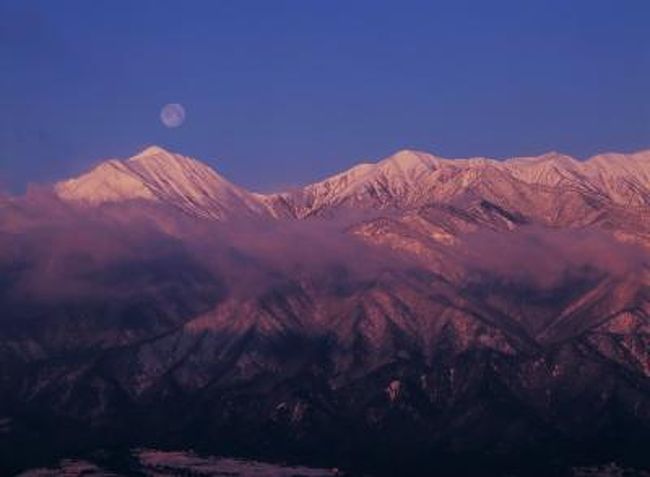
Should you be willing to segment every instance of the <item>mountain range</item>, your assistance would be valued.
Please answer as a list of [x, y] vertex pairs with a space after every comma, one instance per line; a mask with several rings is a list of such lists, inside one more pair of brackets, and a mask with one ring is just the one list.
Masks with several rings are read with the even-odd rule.
[[178, 448], [342, 468], [354, 474], [390, 475], [560, 475], [572, 466], [614, 461], [642, 468], [650, 465], [646, 452], [650, 437], [650, 150], [631, 154], [604, 154], [582, 161], [557, 153], [509, 159], [446, 159], [407, 149], [373, 164], [361, 164], [319, 182], [281, 193], [261, 194], [238, 187], [199, 161], [151, 146], [128, 160], [108, 160], [81, 176], [0, 201], [0, 451], [6, 473], [65, 455], [132, 446]]
[[[483, 158], [461, 159], [445, 159], [417, 151], [403, 150], [375, 164], [361, 164], [324, 180], [287, 193], [265, 194], [252, 193], [226, 180], [208, 166], [196, 160], [153, 146], [126, 160], [108, 160], [84, 175], [56, 184], [56, 192], [62, 199], [92, 204], [113, 203], [139, 199], [165, 203], [197, 216], [218, 219], [254, 214], [263, 216], [303, 218], [326, 213], [342, 208], [365, 209], [409, 209], [433, 203], [465, 204], [476, 199], [499, 201], [521, 199], [532, 202], [539, 208], [539, 202], [548, 197], [550, 187], [556, 202], [563, 196], [577, 202], [589, 202], [591, 209], [597, 209], [598, 205], [616, 205], [628, 207], [642, 207], [650, 204], [650, 150], [632, 154], [603, 154], [581, 162], [556, 152], [536, 157], [520, 157], [501, 161]], [[562, 217], [535, 214], [535, 218], [549, 224], [563, 225]]]

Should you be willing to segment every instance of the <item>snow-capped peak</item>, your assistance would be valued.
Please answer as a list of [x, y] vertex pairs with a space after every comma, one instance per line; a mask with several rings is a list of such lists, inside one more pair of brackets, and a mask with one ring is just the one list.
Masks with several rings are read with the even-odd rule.
[[398, 167], [402, 169], [410, 169], [424, 166], [425, 167], [429, 167], [437, 162], [437, 158], [430, 154], [424, 152], [413, 150], [405, 149], [399, 151], [392, 155], [384, 159], [377, 164], [381, 167], [390, 165]]
[[84, 175], [57, 184], [55, 190], [61, 198], [93, 205], [134, 200], [145, 200], [163, 203], [174, 206], [198, 216], [216, 218], [255, 213], [265, 213], [267, 207], [256, 196], [229, 182], [204, 163], [182, 155], [170, 152], [158, 146], [151, 146], [131, 158], [124, 160], [108, 160]]
[[134, 156], [129, 159], [132, 160], [136, 160], [147, 157], [155, 155], [164, 155], [171, 156], [174, 154], [160, 146], [152, 145], [147, 147], [138, 153]]

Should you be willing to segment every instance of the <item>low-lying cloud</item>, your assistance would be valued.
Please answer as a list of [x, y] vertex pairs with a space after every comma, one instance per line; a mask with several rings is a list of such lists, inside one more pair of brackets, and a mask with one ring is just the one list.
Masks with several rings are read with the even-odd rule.
[[403, 264], [397, 257], [364, 244], [344, 232], [339, 222], [309, 221], [218, 223], [190, 219], [181, 213], [147, 204], [134, 204], [129, 207], [108, 206], [91, 209], [71, 206], [42, 191], [37, 191], [21, 202], [13, 218], [8, 213], [0, 220], [0, 266], [5, 279], [0, 292], [13, 299], [55, 302], [94, 299], [112, 300], [130, 298], [146, 289], [160, 285], [159, 280], [176, 276], [180, 285], [193, 280], [211, 282], [220, 293], [241, 297], [251, 297], [290, 282], [300, 280], [324, 281], [333, 276], [353, 281], [372, 280], [386, 270]]
[[579, 275], [606, 276], [621, 278], [641, 272], [649, 263], [647, 251], [636, 245], [619, 241], [605, 231], [594, 228], [570, 229], [555, 229], [538, 226], [526, 226], [513, 231], [501, 232], [484, 230], [465, 236], [458, 247], [461, 256], [467, 269], [508, 282], [521, 283], [542, 289], [548, 289], [560, 286], [569, 278]]

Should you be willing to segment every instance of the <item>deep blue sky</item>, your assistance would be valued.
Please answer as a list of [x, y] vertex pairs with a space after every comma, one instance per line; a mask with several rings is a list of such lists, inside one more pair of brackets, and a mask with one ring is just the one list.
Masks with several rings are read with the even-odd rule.
[[[401, 148], [418, 148], [446, 156], [486, 155], [498, 157], [558, 150], [584, 158], [599, 151], [631, 151], [650, 147], [650, 0], [448, 0], [444, 1], [316, 0], [105, 1], [0, 0], [0, 187], [20, 192], [28, 181], [49, 182], [84, 170], [103, 158], [130, 155], [145, 145], [158, 144], [205, 160], [233, 181], [264, 191], [319, 179], [360, 161], [376, 160]], [[181, 102], [187, 109], [187, 122], [178, 129], [164, 129], [158, 118], [160, 108], [167, 102]]]

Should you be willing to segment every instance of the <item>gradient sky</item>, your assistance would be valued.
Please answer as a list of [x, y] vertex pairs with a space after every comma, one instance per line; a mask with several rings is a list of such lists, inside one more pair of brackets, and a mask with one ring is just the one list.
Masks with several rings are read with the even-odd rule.
[[[157, 144], [204, 160], [235, 182], [260, 190], [273, 190], [312, 181], [362, 161], [374, 161], [402, 148], [418, 148], [449, 157], [476, 155], [503, 157], [557, 150], [583, 158], [601, 151], [632, 151], [650, 147], [650, 0], [453, 0], [443, 1], [317, 0], [103, 1], [0, 0], [0, 187], [19, 193], [28, 181], [48, 182], [81, 172], [104, 158], [128, 156], [147, 145]], [[182, 103], [188, 111], [185, 125], [167, 130], [159, 120], [160, 107], [169, 102]]]

